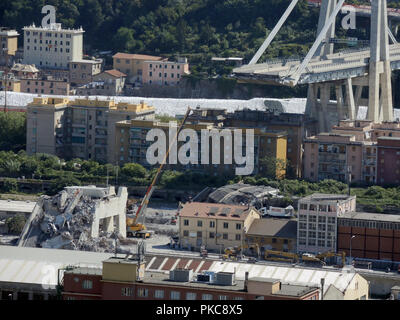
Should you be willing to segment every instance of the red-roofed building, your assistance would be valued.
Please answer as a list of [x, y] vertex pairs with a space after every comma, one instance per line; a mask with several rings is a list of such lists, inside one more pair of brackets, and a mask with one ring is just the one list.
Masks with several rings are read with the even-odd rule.
[[223, 251], [226, 247], [242, 246], [247, 232], [254, 220], [260, 218], [260, 214], [255, 208], [241, 205], [233, 205], [210, 203], [187, 202], [179, 212], [179, 222], [180, 244], [182, 248], [197, 249], [203, 246], [210, 250], [219, 250]]
[[144, 55], [138, 54], [118, 53], [113, 56], [113, 68], [122, 72], [127, 75], [127, 82], [130, 83], [138, 82], [141, 83], [142, 81], [143, 69], [143, 65], [144, 61], [166, 61], [167, 59], [157, 56]]

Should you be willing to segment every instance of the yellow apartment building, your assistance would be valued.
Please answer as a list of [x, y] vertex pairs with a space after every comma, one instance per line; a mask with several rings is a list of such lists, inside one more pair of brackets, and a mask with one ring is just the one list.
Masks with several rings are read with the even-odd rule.
[[70, 100], [66, 98], [35, 98], [33, 102], [27, 106], [27, 154], [44, 153], [53, 154], [66, 159], [79, 158], [98, 161], [104, 163], [113, 163], [115, 159], [115, 123], [124, 119], [138, 118], [143, 119], [154, 119], [154, 107], [149, 106], [143, 102], [137, 105], [125, 103], [116, 103], [112, 100], [98, 100], [82, 99]]
[[[196, 165], [191, 163], [183, 165], [178, 162], [173, 165], [170, 156], [166, 165], [171, 169], [199, 171], [200, 172], [212, 172], [221, 174], [231, 172], [237, 167], [233, 158], [232, 164], [225, 164], [225, 160], [226, 152], [233, 152], [234, 140], [233, 129], [241, 129], [243, 134], [242, 138], [243, 144], [245, 140], [245, 130], [252, 128], [227, 128], [220, 126], [216, 126], [210, 123], [190, 122], [185, 124], [184, 129], [191, 129], [195, 131], [199, 140], [198, 151], [198, 160]], [[115, 140], [118, 162], [120, 164], [131, 162], [138, 163], [150, 169], [151, 165], [147, 161], [146, 153], [152, 142], [146, 140], [147, 135], [151, 129], [159, 129], [163, 131], [166, 137], [167, 145], [169, 140], [169, 123], [149, 120], [127, 120], [116, 123], [116, 129]], [[257, 128], [254, 132], [254, 169], [253, 174], [259, 173], [262, 174], [263, 168], [260, 159], [267, 157], [284, 161], [286, 160], [287, 141], [287, 136], [285, 132], [278, 132]], [[215, 140], [209, 138], [209, 165], [202, 162], [202, 151], [207, 147], [202, 145], [201, 134], [202, 130], [211, 130], [216, 128], [222, 134], [222, 129], [228, 129], [232, 138], [230, 146], [225, 140], [220, 138], [220, 147], [219, 164], [212, 164], [212, 147]], [[286, 170], [278, 167], [276, 170], [276, 177], [281, 178], [285, 176]], [[178, 142], [178, 151], [185, 142]]]
[[19, 35], [17, 31], [15, 30], [10, 29], [6, 28], [0, 28], [0, 65], [12, 65], [13, 59], [18, 49], [18, 37]]
[[246, 234], [255, 219], [260, 219], [260, 214], [255, 208], [241, 205], [232, 205], [209, 203], [187, 202], [179, 212], [179, 225], [180, 247], [197, 250], [203, 245], [209, 250], [214, 250], [223, 252], [225, 248], [243, 245]]
[[127, 75], [127, 82], [130, 83], [138, 82], [142, 82], [142, 79], [144, 67], [144, 61], [165, 61], [166, 59], [156, 56], [136, 54], [118, 53], [113, 56], [113, 68]]

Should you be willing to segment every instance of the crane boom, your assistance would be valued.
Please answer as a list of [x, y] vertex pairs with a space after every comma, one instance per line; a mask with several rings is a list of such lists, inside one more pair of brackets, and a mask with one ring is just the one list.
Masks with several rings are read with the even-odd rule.
[[136, 213], [133, 223], [136, 224], [137, 220], [142, 214], [146, 209], [150, 199], [154, 190], [155, 185], [166, 162], [172, 147], [174, 144], [180, 132], [183, 128], [188, 118], [191, 111], [191, 108], [189, 107], [178, 130], [177, 131], [172, 142], [169, 146], [168, 150], [164, 157], [162, 162], [156, 173], [156, 174], [153, 179], [152, 182], [148, 188], [144, 197]]

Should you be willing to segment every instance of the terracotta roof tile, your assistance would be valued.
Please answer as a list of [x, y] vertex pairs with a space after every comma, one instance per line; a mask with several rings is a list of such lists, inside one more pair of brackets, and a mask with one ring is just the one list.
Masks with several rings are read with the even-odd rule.
[[114, 55], [113, 58], [124, 59], [130, 59], [147, 60], [151, 60], [158, 61], [163, 59], [162, 57], [156, 56], [147, 55], [135, 54], [122, 53], [118, 53]]
[[180, 217], [204, 218], [242, 221], [245, 220], [250, 210], [248, 206], [238, 205], [223, 204], [211, 203], [189, 202], [184, 205], [184, 206], [180, 211]]
[[118, 78], [122, 77], [126, 77], [127, 75], [115, 69], [111, 69], [113, 70], [109, 70], [103, 71], [106, 73], [110, 75]]

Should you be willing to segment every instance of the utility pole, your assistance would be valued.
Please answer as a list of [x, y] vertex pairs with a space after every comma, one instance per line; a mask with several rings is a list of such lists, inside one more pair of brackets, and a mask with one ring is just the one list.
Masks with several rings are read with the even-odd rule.
[[348, 166], [347, 169], [347, 173], [348, 177], [347, 182], [348, 180], [348, 196], [352, 195], [351, 194], [351, 187], [352, 171], [352, 166]]

